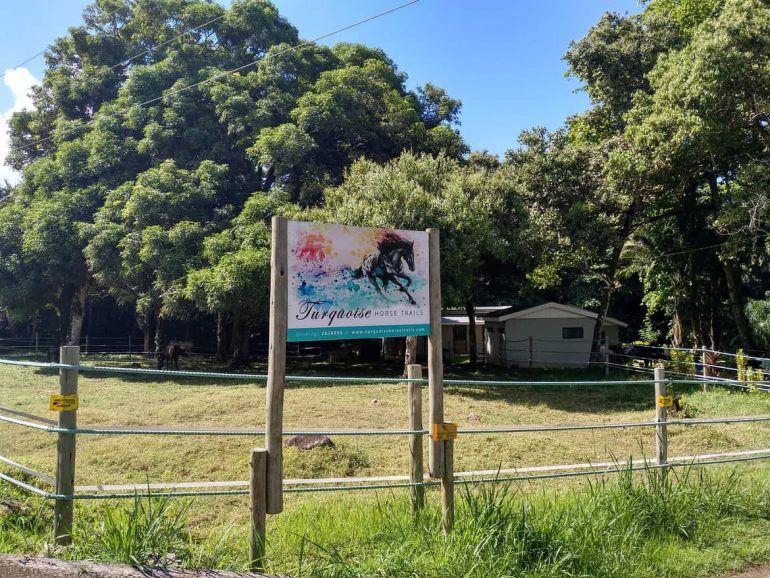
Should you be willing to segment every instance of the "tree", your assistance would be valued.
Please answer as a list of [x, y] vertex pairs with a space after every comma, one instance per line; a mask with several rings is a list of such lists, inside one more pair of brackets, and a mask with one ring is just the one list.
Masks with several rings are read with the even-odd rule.
[[440, 231], [442, 292], [443, 303], [466, 306], [471, 322], [471, 361], [476, 363], [475, 330], [475, 296], [478, 290], [479, 274], [486, 256], [508, 254], [515, 250], [516, 227], [497, 227], [505, 222], [509, 225], [520, 213], [515, 193], [501, 174], [475, 170], [445, 156], [416, 155], [404, 152], [398, 159], [381, 166], [372, 161], [360, 160], [352, 166], [345, 180], [339, 187], [326, 190], [326, 208], [310, 213], [310, 217], [347, 224], [420, 230], [437, 227]]
[[716, 247], [735, 324], [744, 347], [751, 348], [751, 333], [745, 313], [741, 261], [752, 252], [751, 237], [761, 230], [766, 218], [767, 180], [756, 167], [766, 163], [770, 154], [770, 92], [767, 63], [770, 52], [770, 6], [758, 0], [728, 0], [718, 12], [695, 27], [686, 46], [663, 57], [650, 74], [651, 94], [638, 100], [629, 114], [628, 137], [646, 166], [650, 177], [679, 192], [666, 198], [673, 203], [672, 212], [687, 211], [689, 219], [700, 214], [696, 229], [711, 230], [711, 241], [728, 239]]
[[85, 251], [89, 266], [97, 282], [108, 288], [118, 301], [135, 305], [138, 322], [144, 329], [147, 348], [151, 323], [156, 327], [155, 347], [159, 351], [164, 344], [163, 319], [178, 315], [187, 273], [202, 264], [203, 240], [208, 233], [225, 226], [225, 222], [212, 219], [227, 197], [227, 167], [206, 160], [193, 172], [178, 168], [173, 161], [166, 161], [158, 167], [140, 174], [134, 183], [125, 184], [109, 194], [103, 207], [99, 210], [91, 227], [92, 237]]
[[188, 272], [186, 284], [186, 296], [197, 304], [200, 309], [216, 314], [218, 319], [217, 352], [220, 361], [224, 361], [224, 315], [232, 317], [233, 335], [233, 366], [239, 366], [248, 363], [249, 328], [257, 321], [265, 320], [268, 311], [270, 278], [270, 235], [267, 224], [272, 216], [281, 212], [288, 203], [288, 198], [282, 194], [265, 195], [257, 193], [248, 200], [241, 214], [234, 220], [231, 227], [219, 233], [211, 235], [204, 240], [204, 255], [206, 266]]
[[[165, 318], [190, 314], [179, 280], [204, 262], [202, 239], [230, 227], [252, 194], [287, 190], [295, 201], [308, 205], [321, 202], [324, 185], [340, 183], [344, 170], [357, 159], [368, 155], [383, 162], [409, 149], [460, 154], [465, 147], [455, 128], [460, 104], [437, 87], [427, 84], [422, 94], [405, 89], [405, 76], [382, 51], [348, 43], [331, 48], [300, 41], [297, 31], [267, 0], [237, 0], [227, 9], [206, 0], [97, 0], [86, 9], [83, 22], [48, 47], [43, 82], [32, 91], [35, 108], [12, 116], [9, 164], [24, 174], [7, 221], [16, 224], [16, 213], [31, 211], [19, 227], [10, 223], [4, 234], [26, 236], [29, 249], [22, 250], [23, 238], [8, 238], [0, 247], [0, 262], [9, 263], [4, 274], [23, 279], [46, 278], [52, 283], [36, 284], [39, 294], [35, 307], [57, 308], [73, 339], [78, 335], [83, 299], [94, 286], [136, 306], [139, 321], [148, 336], [151, 324]], [[203, 200], [202, 212], [180, 205], [178, 215], [172, 214], [169, 196], [183, 191], [215, 166], [219, 172], [216, 197]], [[71, 218], [69, 236], [51, 231], [56, 219], [35, 228], [32, 216], [44, 207]], [[21, 311], [11, 291], [0, 291], [0, 306]], [[53, 259], [42, 248], [50, 240], [63, 254]], [[152, 214], [147, 223], [141, 221], [144, 210]], [[41, 243], [30, 242], [40, 233]]]

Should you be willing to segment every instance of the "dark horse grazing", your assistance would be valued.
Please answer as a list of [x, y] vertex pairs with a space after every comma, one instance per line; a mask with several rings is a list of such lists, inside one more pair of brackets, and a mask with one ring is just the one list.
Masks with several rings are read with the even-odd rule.
[[180, 356], [187, 355], [187, 351], [179, 343], [173, 342], [158, 352], [158, 363], [157, 368], [162, 370], [165, 364], [168, 369], [172, 369], [179, 370], [179, 365], [178, 360]]
[[[412, 283], [412, 278], [403, 272], [402, 259], [405, 261], [410, 271], [414, 271], [414, 253], [413, 242], [407, 240], [392, 232], [388, 232], [381, 236], [377, 243], [377, 251], [371, 253], [364, 257], [361, 267], [353, 271], [353, 277], [357, 279], [366, 276], [378, 293], [382, 294], [382, 289], [387, 288], [389, 282], [393, 282], [401, 292], [405, 293], [410, 303], [416, 306], [416, 302], [407, 289]], [[378, 277], [382, 283], [382, 288], [377, 284]], [[405, 280], [406, 284], [402, 283], [400, 279]]]

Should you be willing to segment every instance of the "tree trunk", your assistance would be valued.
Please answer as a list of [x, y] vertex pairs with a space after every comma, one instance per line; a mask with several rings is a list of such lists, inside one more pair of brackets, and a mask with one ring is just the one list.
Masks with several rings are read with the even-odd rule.
[[224, 363], [226, 359], [225, 325], [224, 315], [221, 311], [217, 315], [216, 338], [216, 361], [220, 363]]
[[143, 338], [143, 352], [146, 356], [150, 354], [150, 349], [152, 334], [151, 325], [149, 316], [147, 316], [143, 325], [142, 324]]
[[617, 273], [619, 268], [622, 251], [624, 246], [634, 229], [634, 225], [639, 206], [639, 199], [634, 199], [624, 215], [623, 222], [608, 265], [607, 282], [602, 297], [594, 328], [591, 347], [591, 361], [601, 361], [600, 350], [600, 341], [604, 328], [604, 321], [608, 314], [611, 299], [617, 284]]
[[67, 344], [69, 324], [74, 293], [72, 288], [67, 286], [63, 288], [58, 300], [59, 320], [56, 349], [60, 346]]
[[470, 366], [474, 367], [478, 364], [477, 345], [476, 327], [475, 316], [475, 306], [472, 300], [469, 299], [466, 303], [465, 307], [469, 322], [468, 329], [468, 345]]
[[741, 282], [739, 275], [733, 263], [729, 258], [724, 258], [722, 263], [734, 318], [739, 334], [743, 350], [749, 350], [753, 349], [753, 345], [748, 321], [745, 312], [742, 295]]
[[248, 364], [248, 356], [249, 328], [248, 324], [242, 321], [242, 314], [237, 308], [233, 315], [232, 352], [231, 367], [236, 368]]
[[680, 299], [675, 305], [674, 310], [675, 308], [672, 330], [672, 346], [676, 348], [681, 348], [684, 344], [684, 321], [682, 311], [682, 304]]
[[230, 339], [229, 350], [232, 355], [234, 355], [239, 343], [240, 335], [240, 308], [236, 307], [233, 312], [231, 334]]
[[404, 376], [408, 375], [407, 374], [407, 369], [409, 365], [417, 363], [417, 353], [418, 337], [414, 336], [408, 336], [405, 338], [404, 357]]
[[73, 346], [79, 346], [85, 313], [85, 308], [88, 292], [88, 285], [84, 284], [80, 289], [76, 291], [72, 299], [72, 303], [70, 309], [70, 313], [68, 334], [66, 344]]
[[155, 313], [155, 353], [160, 355], [165, 345], [165, 338], [164, 333], [163, 320], [160, 314], [160, 308]]

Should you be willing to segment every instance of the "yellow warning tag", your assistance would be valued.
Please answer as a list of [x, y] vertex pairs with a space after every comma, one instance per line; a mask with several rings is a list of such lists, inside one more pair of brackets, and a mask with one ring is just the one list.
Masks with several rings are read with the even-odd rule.
[[442, 423], [433, 423], [431, 438], [435, 441], [453, 440], [457, 438], [457, 424], [453, 422], [446, 422]]
[[79, 398], [77, 394], [68, 395], [56, 394], [51, 394], [49, 397], [49, 409], [52, 411], [57, 411], [61, 412], [66, 411], [74, 411], [78, 409], [79, 405]]
[[673, 396], [665, 396], [659, 395], [657, 399], [657, 403], [658, 407], [669, 407], [673, 406]]

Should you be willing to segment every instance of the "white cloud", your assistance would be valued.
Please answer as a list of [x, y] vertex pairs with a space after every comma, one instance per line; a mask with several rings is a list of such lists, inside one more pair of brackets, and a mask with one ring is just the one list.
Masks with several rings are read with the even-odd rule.
[[7, 69], [3, 75], [3, 81], [10, 90], [13, 96], [13, 103], [10, 109], [0, 113], [0, 183], [7, 180], [13, 183], [18, 182], [20, 175], [5, 164], [5, 159], [9, 151], [8, 123], [12, 114], [21, 110], [33, 108], [33, 102], [30, 94], [32, 86], [40, 82], [25, 68]]

